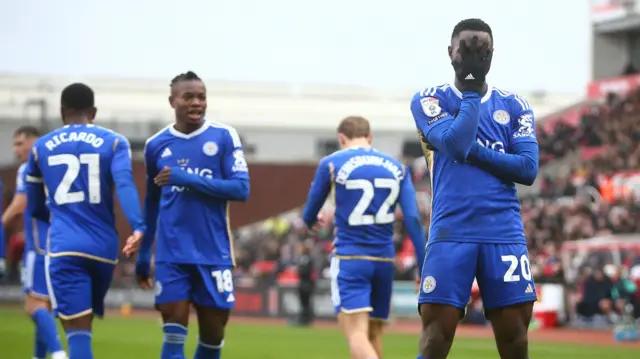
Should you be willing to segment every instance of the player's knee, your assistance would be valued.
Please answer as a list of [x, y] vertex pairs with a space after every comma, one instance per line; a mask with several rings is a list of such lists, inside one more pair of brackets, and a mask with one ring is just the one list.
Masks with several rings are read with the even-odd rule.
[[375, 319], [377, 320], [370, 320], [369, 325], [369, 333], [368, 331], [369, 340], [373, 341], [383, 336], [384, 326], [385, 325], [384, 321]]
[[446, 327], [437, 322], [434, 321], [423, 327], [419, 345], [420, 347], [421, 353], [433, 353], [446, 352], [451, 345], [452, 345], [455, 334], [455, 330], [451, 331], [446, 329]]
[[35, 311], [41, 308], [43, 308], [49, 310], [48, 302], [44, 300], [41, 300], [32, 296], [28, 295], [25, 299], [24, 308], [25, 311], [28, 315], [32, 315]]
[[200, 330], [199, 335], [199, 343], [204, 344], [211, 346], [219, 346], [223, 345], [224, 339], [224, 328], [211, 328], [208, 330]]
[[503, 330], [498, 333], [496, 330], [496, 341], [499, 347], [509, 347], [513, 350], [520, 348], [525, 348], [528, 344], [528, 333], [527, 328], [521, 325], [518, 325], [511, 328], [511, 330]]

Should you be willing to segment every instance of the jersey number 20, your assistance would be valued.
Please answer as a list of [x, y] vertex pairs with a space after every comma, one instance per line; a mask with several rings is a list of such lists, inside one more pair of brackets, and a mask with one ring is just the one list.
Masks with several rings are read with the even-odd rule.
[[[389, 212], [391, 206], [396, 203], [399, 193], [399, 185], [397, 180], [389, 178], [376, 178], [373, 182], [363, 179], [346, 180], [345, 186], [347, 190], [362, 190], [362, 196], [349, 216], [348, 223], [350, 226], [354, 226], [378, 224], [386, 224], [394, 222], [394, 213]], [[365, 214], [365, 212], [369, 207], [375, 195], [375, 189], [389, 189], [390, 191], [387, 197], [381, 205], [375, 215]]]
[[89, 202], [93, 204], [97, 204], [101, 202], [100, 180], [100, 159], [99, 154], [81, 154], [77, 157], [71, 154], [61, 154], [48, 157], [48, 166], [66, 165], [67, 169], [60, 183], [56, 189], [54, 195], [54, 202], [59, 205], [82, 202], [85, 200], [85, 193], [82, 191], [70, 192], [72, 185], [79, 175], [82, 163], [88, 165], [88, 190]]

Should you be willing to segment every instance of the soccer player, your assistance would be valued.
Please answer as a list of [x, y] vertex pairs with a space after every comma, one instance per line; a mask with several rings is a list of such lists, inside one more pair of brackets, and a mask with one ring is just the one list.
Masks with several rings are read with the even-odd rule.
[[231, 127], [204, 119], [207, 103], [205, 83], [194, 73], [190, 71], [177, 76], [171, 81], [169, 102], [175, 113], [175, 122], [148, 139], [144, 150], [147, 176], [147, 191], [145, 199], [145, 219], [148, 230], [145, 234], [136, 266], [137, 277], [142, 289], [151, 287], [150, 274], [151, 250], [154, 239], [157, 235], [155, 258], [155, 303], [163, 321], [164, 340], [161, 358], [166, 359], [184, 359], [184, 344], [187, 334], [190, 305], [195, 305], [199, 327], [199, 338], [195, 359], [219, 359], [224, 342], [224, 331], [235, 301], [232, 273], [235, 264], [229, 214], [229, 201], [247, 201], [249, 194], [249, 178], [247, 165], [238, 133]]
[[343, 332], [346, 338], [353, 359], [382, 359], [382, 336], [383, 324], [389, 315], [394, 275], [395, 248], [393, 238], [394, 234], [395, 210], [398, 203], [402, 208], [406, 227], [415, 249], [418, 266], [422, 266], [425, 249], [425, 236], [418, 209], [415, 191], [406, 167], [391, 157], [371, 147], [372, 138], [369, 122], [363, 117], [347, 117], [338, 126], [338, 139], [342, 149], [322, 159], [318, 166], [303, 213], [303, 219], [309, 228], [324, 224], [327, 219], [318, 213], [332, 191], [335, 203], [335, 220], [337, 229], [334, 254], [331, 260], [331, 296]]
[[46, 237], [49, 230], [49, 222], [30, 217], [26, 212], [27, 200], [25, 183], [26, 179], [26, 162], [30, 154], [33, 143], [40, 135], [38, 130], [32, 126], [24, 126], [17, 129], [14, 134], [14, 150], [17, 157], [22, 163], [18, 170], [16, 181], [16, 192], [7, 210], [3, 213], [2, 220], [4, 227], [8, 226], [18, 216], [23, 215], [25, 244], [22, 274], [25, 297], [25, 311], [32, 319], [35, 325], [34, 358], [42, 359], [46, 358], [47, 352], [52, 353], [52, 359], [67, 358], [59, 338], [54, 318], [51, 314], [49, 296], [46, 281], [45, 268]]
[[67, 338], [70, 359], [93, 359], [91, 344], [92, 320], [94, 316], [102, 317], [104, 313], [104, 298], [109, 287], [118, 255], [119, 237], [115, 227], [115, 217], [113, 211], [113, 191], [114, 185], [124, 213], [133, 231], [124, 248], [125, 255], [132, 255], [139, 246], [145, 229], [141, 214], [139, 200], [132, 174], [130, 145], [124, 136], [92, 124], [97, 111], [94, 105], [94, 92], [85, 84], [75, 83], [66, 87], [61, 93], [61, 115], [64, 126], [36, 140], [26, 169], [28, 209], [31, 215], [42, 220], [50, 219], [49, 237], [45, 267], [49, 295], [55, 314], [61, 319]]
[[519, 96], [488, 85], [485, 80], [491, 64], [493, 49], [493, 35], [489, 25], [478, 19], [468, 19], [460, 22], [454, 27], [448, 52], [455, 72], [455, 83], [425, 89], [414, 96], [410, 106], [424, 149], [432, 180], [433, 193], [431, 229], [423, 271], [419, 305], [423, 328], [420, 343], [421, 359], [444, 359], [448, 355], [459, 319], [469, 299], [473, 280], [477, 277], [487, 317], [492, 324], [499, 353], [502, 359], [528, 359], [527, 331], [536, 297], [536, 291], [530, 270], [526, 243], [515, 184], [532, 185], [538, 172], [538, 147], [535, 134], [534, 115], [527, 101]]

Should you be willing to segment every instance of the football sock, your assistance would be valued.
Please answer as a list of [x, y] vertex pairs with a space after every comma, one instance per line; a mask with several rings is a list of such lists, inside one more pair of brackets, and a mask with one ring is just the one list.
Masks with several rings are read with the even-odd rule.
[[69, 359], [93, 359], [92, 348], [91, 349], [92, 334], [91, 330], [71, 330], [66, 332], [68, 346], [69, 352]]
[[47, 351], [51, 353], [55, 353], [63, 351], [62, 345], [58, 333], [56, 324], [52, 314], [45, 308], [37, 308], [32, 314], [32, 318], [36, 325], [36, 332], [39, 339], [45, 346]]
[[161, 359], [185, 359], [184, 350], [184, 344], [187, 337], [188, 329], [180, 324], [172, 323], [167, 323], [163, 325], [164, 340], [162, 350]]
[[199, 340], [195, 354], [193, 359], [221, 359], [221, 351], [224, 345], [224, 340], [218, 345], [212, 345], [203, 343]]
[[40, 331], [36, 325], [35, 339], [34, 344], [34, 359], [46, 359], [47, 353], [47, 347], [45, 342], [41, 339], [40, 335]]

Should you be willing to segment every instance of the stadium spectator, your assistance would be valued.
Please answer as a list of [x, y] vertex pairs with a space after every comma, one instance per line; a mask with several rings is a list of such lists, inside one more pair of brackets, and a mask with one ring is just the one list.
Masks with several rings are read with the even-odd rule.
[[593, 319], [598, 322], [605, 321], [612, 312], [613, 308], [611, 297], [612, 284], [610, 279], [605, 275], [602, 268], [595, 268], [592, 274], [586, 277], [581, 286], [581, 294], [578, 300], [576, 311], [583, 319], [589, 321]]

